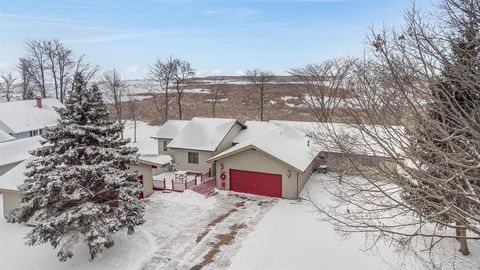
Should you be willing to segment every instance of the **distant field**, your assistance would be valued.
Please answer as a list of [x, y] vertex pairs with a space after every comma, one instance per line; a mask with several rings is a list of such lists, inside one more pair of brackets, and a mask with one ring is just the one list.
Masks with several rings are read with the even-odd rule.
[[[196, 116], [207, 117], [212, 117], [212, 93], [216, 89], [220, 89], [222, 93], [218, 99], [216, 110], [215, 117], [236, 118], [243, 121], [248, 120], [260, 120], [259, 105], [259, 96], [256, 91], [256, 88], [242, 77], [209, 77], [198, 79], [195, 84], [186, 89], [182, 101], [183, 119], [189, 119]], [[265, 101], [265, 109], [264, 116], [265, 120], [277, 119], [282, 120], [313, 121], [317, 120], [310, 113], [308, 108], [302, 100], [306, 93], [301, 89], [299, 84], [295, 82], [289, 77], [279, 77], [275, 81], [268, 85]], [[128, 86], [133, 89], [140, 107], [139, 112], [140, 118], [151, 123], [159, 124], [162, 120], [162, 116], [158, 111], [153, 102], [151, 95], [152, 86], [148, 86], [148, 82], [144, 81], [129, 81]], [[170, 103], [170, 118], [178, 119], [178, 110], [176, 98], [176, 94], [173, 90], [171, 94], [172, 100]], [[159, 104], [163, 104], [164, 96], [159, 90], [157, 97]]]
[[[218, 88], [221, 93], [217, 100], [215, 117], [236, 118], [243, 121], [260, 119], [259, 106], [259, 96], [254, 86], [241, 76], [199, 77], [194, 84], [188, 87], [182, 99], [183, 119], [189, 119], [196, 116], [205, 117], [212, 117], [212, 93]], [[312, 121], [316, 120], [302, 100], [306, 93], [300, 88], [300, 84], [294, 81], [292, 77], [286, 76], [278, 76], [268, 87], [265, 102], [264, 120], [285, 120]], [[138, 103], [138, 118], [153, 124], [163, 123], [163, 106], [164, 95], [160, 88], [155, 86], [152, 82], [145, 80], [129, 80], [124, 82]], [[171, 89], [170, 94], [170, 119], [178, 119], [178, 110], [175, 90]], [[155, 94], [162, 113], [160, 113], [154, 104], [151, 96]], [[20, 89], [18, 84], [15, 90], [14, 99], [21, 99]], [[53, 85], [47, 84], [49, 96], [54, 97]], [[342, 120], [341, 110], [336, 118]], [[0, 96], [0, 102], [4, 101]]]

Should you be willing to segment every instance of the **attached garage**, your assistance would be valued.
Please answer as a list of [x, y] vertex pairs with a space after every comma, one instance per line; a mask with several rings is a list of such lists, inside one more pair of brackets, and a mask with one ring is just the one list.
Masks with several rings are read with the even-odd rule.
[[240, 170], [230, 169], [229, 176], [230, 174], [230, 190], [233, 191], [273, 197], [282, 197], [282, 175], [276, 174], [263, 173]]
[[208, 160], [215, 164], [218, 187], [237, 192], [292, 199], [297, 199], [310, 176], [313, 168], [313, 163], [319, 152], [314, 148], [309, 146], [309, 143], [305, 140], [303, 136], [298, 135], [288, 127], [281, 127], [273, 130], [253, 140], [249, 140], [240, 143]]

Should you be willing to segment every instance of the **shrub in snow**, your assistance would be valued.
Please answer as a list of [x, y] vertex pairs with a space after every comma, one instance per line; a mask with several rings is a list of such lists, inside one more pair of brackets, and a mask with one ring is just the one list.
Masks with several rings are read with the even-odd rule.
[[31, 152], [34, 158], [28, 166], [27, 179], [18, 189], [23, 193], [22, 202], [29, 202], [25, 206], [13, 211], [9, 217], [9, 222], [27, 222], [34, 217], [36, 225], [32, 231], [27, 234], [27, 245], [36, 245], [49, 242], [55, 248], [59, 248], [58, 256], [62, 262], [73, 256], [71, 248], [83, 238], [90, 249], [91, 260], [104, 248], [113, 247], [113, 233], [126, 228], [129, 234], [134, 233], [134, 227], [144, 223], [143, 215], [144, 209], [136, 197], [141, 190], [141, 185], [137, 182], [136, 174], [129, 169], [136, 161], [139, 152], [136, 148], [127, 146], [128, 140], [121, 139], [122, 127], [108, 118], [108, 113], [97, 86], [87, 88], [82, 75], [76, 74], [74, 83], [74, 87], [63, 109], [58, 109], [60, 116], [57, 126], [53, 128], [45, 135], [42, 147]]

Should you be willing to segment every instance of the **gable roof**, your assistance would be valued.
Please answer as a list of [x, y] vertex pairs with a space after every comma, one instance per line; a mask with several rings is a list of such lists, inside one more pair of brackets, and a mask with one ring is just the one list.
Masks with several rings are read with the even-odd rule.
[[188, 149], [211, 152], [215, 151], [234, 125], [239, 124], [242, 128], [246, 128], [246, 126], [235, 119], [211, 118], [204, 118], [196, 117], [191, 120], [171, 142], [166, 146], [170, 148], [181, 149]]
[[6, 165], [22, 161], [30, 157], [29, 152], [40, 147], [41, 146], [40, 142], [43, 137], [37, 136], [21, 139], [0, 143], [0, 166]]
[[26, 165], [27, 167], [28, 163], [34, 158], [28, 158], [11, 169], [4, 174], [0, 176], [0, 192], [5, 190], [10, 191], [18, 191], [18, 186], [24, 183], [24, 181], [28, 178], [24, 175], [27, 170]]
[[14, 140], [15, 138], [4, 131], [2, 130], [0, 130], [0, 143], [8, 141]]
[[262, 128], [265, 132], [255, 138], [247, 139], [208, 160], [209, 161], [213, 161], [251, 149], [257, 150], [298, 170], [299, 171], [304, 172], [315, 158], [317, 157], [320, 151], [317, 147], [309, 146], [305, 137], [295, 129], [287, 126], [280, 127], [268, 122], [268, 124]]
[[158, 130], [158, 132], [151, 138], [166, 139], [172, 139], [176, 137], [181, 131], [189, 122], [188, 120], [169, 120], [163, 124]]
[[36, 100], [28, 100], [5, 102], [0, 102], [0, 129], [8, 133], [12, 134], [24, 132], [32, 130], [42, 129], [46, 127], [54, 126], [56, 123], [59, 116], [54, 108], [59, 107], [63, 107], [63, 104], [56, 99], [49, 99], [42, 99], [42, 108], [38, 108], [36, 105]]

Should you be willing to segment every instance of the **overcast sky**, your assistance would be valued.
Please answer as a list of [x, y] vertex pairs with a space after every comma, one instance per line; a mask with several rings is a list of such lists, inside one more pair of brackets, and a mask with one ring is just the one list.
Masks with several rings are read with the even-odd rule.
[[365, 38], [370, 26], [401, 24], [403, 20], [403, 13], [411, 4], [410, 0], [182, 0], [138, 0], [134, 1], [118, 0], [0, 0], [0, 73], [12, 71], [17, 64], [18, 58], [24, 54], [23, 42], [28, 39], [60, 39], [78, 55], [85, 54], [89, 62], [100, 65], [104, 69], [117, 68], [126, 78], [142, 78], [149, 65], [157, 58], [165, 58], [171, 55], [190, 61], [202, 76], [217, 74], [239, 74], [250, 68], [261, 68], [283, 73], [290, 68], [339, 56], [361, 56]]

